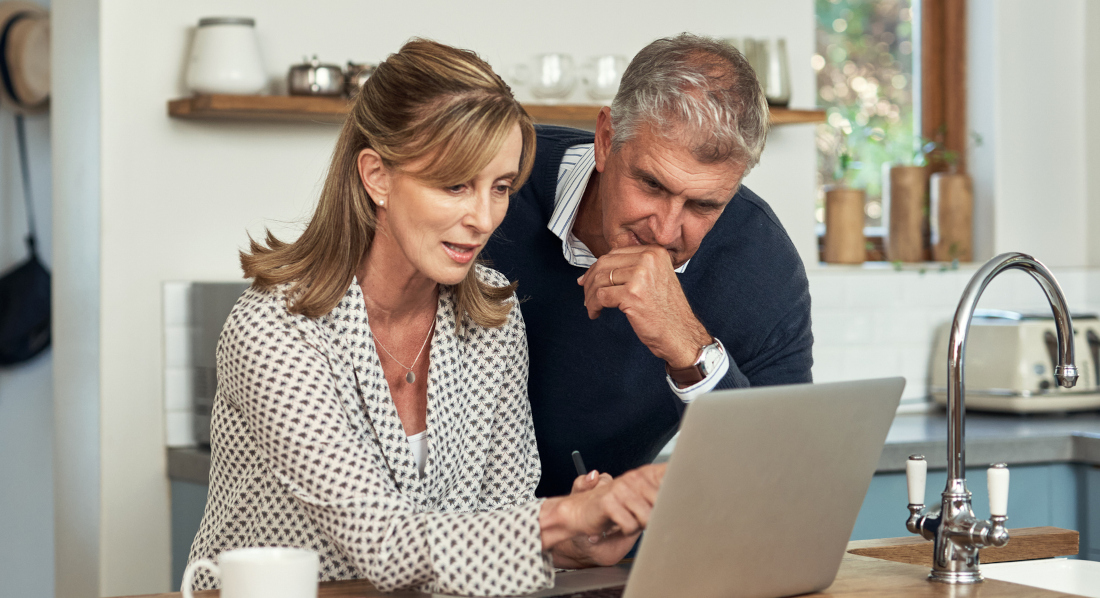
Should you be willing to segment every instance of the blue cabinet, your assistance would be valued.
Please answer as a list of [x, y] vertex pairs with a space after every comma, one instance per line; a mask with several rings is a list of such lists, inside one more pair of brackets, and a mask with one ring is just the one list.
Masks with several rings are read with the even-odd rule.
[[[1079, 531], [1081, 535], [1080, 557], [1100, 561], [1100, 547], [1095, 544], [1100, 538], [1100, 469], [1092, 465], [1054, 464], [1010, 466], [1011, 478], [1008, 508], [1009, 528], [1052, 526]], [[851, 536], [852, 540], [910, 536], [904, 522], [908, 516], [906, 478], [904, 472], [876, 474], [872, 481]], [[973, 507], [979, 517], [989, 517], [985, 466], [967, 469], [967, 485], [973, 496]], [[946, 471], [929, 471], [926, 489], [926, 504], [938, 502], [946, 482]]]
[[1090, 560], [1100, 561], [1100, 466], [1080, 466], [1083, 492], [1080, 493], [1081, 501], [1080, 508], [1083, 524], [1080, 530], [1082, 534], [1081, 545], [1081, 556]]
[[192, 543], [198, 531], [206, 505], [208, 489], [208, 485], [178, 480], [171, 480], [171, 541], [172, 579], [169, 587], [174, 591], [178, 590], [183, 576]]

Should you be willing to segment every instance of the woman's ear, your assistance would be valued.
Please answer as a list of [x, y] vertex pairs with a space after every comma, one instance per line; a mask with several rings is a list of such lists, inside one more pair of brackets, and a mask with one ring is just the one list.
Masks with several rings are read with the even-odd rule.
[[357, 166], [360, 179], [367, 193], [378, 206], [384, 206], [390, 191], [392, 179], [390, 170], [383, 162], [381, 157], [375, 150], [368, 148], [360, 152], [357, 159]]

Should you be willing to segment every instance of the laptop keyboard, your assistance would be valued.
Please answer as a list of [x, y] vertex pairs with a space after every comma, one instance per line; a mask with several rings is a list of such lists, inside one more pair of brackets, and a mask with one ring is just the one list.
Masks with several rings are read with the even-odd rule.
[[621, 598], [625, 587], [625, 586], [618, 586], [594, 589], [571, 593], [554, 595], [554, 598]]

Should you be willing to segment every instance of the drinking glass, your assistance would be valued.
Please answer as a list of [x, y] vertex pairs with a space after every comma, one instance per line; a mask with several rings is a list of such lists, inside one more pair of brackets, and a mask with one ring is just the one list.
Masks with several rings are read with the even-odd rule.
[[593, 100], [600, 101], [609, 101], [615, 98], [622, 76], [628, 64], [627, 58], [617, 55], [602, 55], [594, 58], [589, 62], [585, 69], [583, 78], [588, 97]]
[[548, 53], [536, 56], [530, 91], [534, 97], [547, 103], [557, 103], [567, 98], [571, 93], [576, 83], [573, 61], [569, 54], [559, 53]]
[[766, 55], [764, 59], [766, 66], [765, 70], [766, 74], [761, 82], [764, 86], [765, 95], [769, 105], [784, 107], [788, 105], [790, 100], [790, 78], [785, 38], [773, 38], [764, 40]]

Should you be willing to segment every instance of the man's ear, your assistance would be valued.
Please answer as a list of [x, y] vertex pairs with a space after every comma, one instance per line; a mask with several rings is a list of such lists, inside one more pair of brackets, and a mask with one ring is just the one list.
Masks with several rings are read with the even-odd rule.
[[611, 150], [611, 140], [613, 133], [610, 114], [610, 108], [605, 106], [600, 111], [597, 117], [594, 146], [596, 169], [598, 172], [602, 173]]
[[361, 183], [375, 204], [379, 206], [384, 206], [390, 191], [392, 180], [390, 169], [384, 163], [381, 157], [375, 150], [368, 148], [360, 152], [357, 159], [357, 167]]

